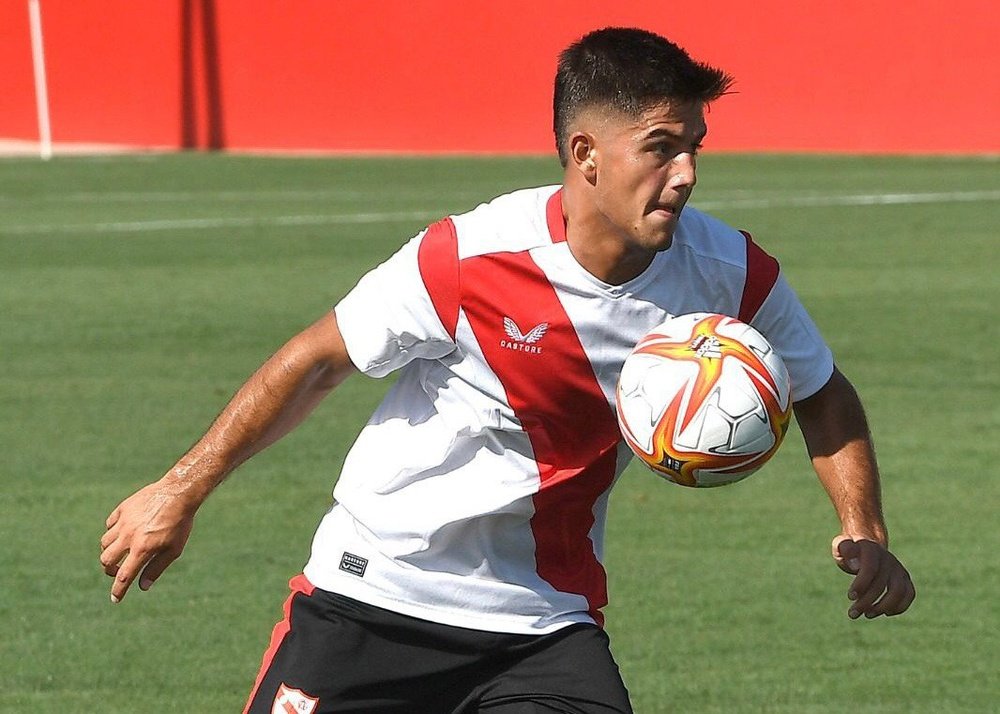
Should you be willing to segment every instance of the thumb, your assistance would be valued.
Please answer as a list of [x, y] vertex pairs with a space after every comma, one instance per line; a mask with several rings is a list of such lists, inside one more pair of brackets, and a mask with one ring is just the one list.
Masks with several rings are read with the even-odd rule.
[[832, 541], [832, 554], [839, 567], [846, 572], [850, 574], [857, 574], [861, 567], [860, 553], [861, 549], [859, 544], [848, 536], [843, 535], [839, 535]]

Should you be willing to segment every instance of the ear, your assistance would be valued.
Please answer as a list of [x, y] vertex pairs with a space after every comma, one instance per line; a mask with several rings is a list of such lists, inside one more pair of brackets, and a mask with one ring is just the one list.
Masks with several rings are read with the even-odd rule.
[[569, 139], [570, 159], [571, 164], [584, 175], [588, 182], [592, 183], [596, 182], [597, 164], [597, 150], [594, 136], [586, 132], [574, 132]]

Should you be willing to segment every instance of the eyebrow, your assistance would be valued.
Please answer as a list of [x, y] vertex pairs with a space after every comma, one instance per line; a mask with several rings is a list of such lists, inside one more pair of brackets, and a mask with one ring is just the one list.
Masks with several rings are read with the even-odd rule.
[[[686, 138], [683, 133], [675, 132], [660, 127], [652, 130], [641, 138], [645, 141], [658, 138], [668, 138], [676, 140], [683, 140]], [[702, 127], [693, 137], [694, 143], [699, 144], [704, 139], [707, 134], [707, 127]]]

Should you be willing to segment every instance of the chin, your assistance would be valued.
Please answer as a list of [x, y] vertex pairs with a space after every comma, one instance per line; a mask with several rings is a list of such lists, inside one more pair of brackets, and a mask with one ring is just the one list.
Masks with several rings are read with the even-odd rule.
[[671, 247], [673, 239], [672, 235], [663, 240], [658, 243], [654, 249], [657, 252], [662, 252], [667, 250]]
[[647, 231], [641, 242], [651, 250], [662, 251], [667, 249], [671, 246], [674, 234], [677, 227], [677, 220], [675, 216], [671, 220], [665, 221], [657, 221], [652, 225], [647, 224]]
[[659, 230], [651, 234], [644, 242], [649, 249], [658, 252], [664, 251], [671, 247], [673, 241], [674, 231], [674, 226], [671, 226], [669, 230]]

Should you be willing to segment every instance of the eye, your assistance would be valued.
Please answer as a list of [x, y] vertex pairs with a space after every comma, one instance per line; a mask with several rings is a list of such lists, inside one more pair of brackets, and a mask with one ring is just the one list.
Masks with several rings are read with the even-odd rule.
[[661, 157], [669, 158], [677, 154], [678, 152], [675, 146], [668, 142], [656, 142], [650, 146], [650, 150], [655, 154]]
[[689, 147], [682, 147], [672, 142], [665, 141], [652, 143], [649, 147], [650, 151], [659, 157], [669, 159], [673, 158], [682, 153], [688, 153], [697, 158], [703, 148], [701, 143], [694, 144]]

